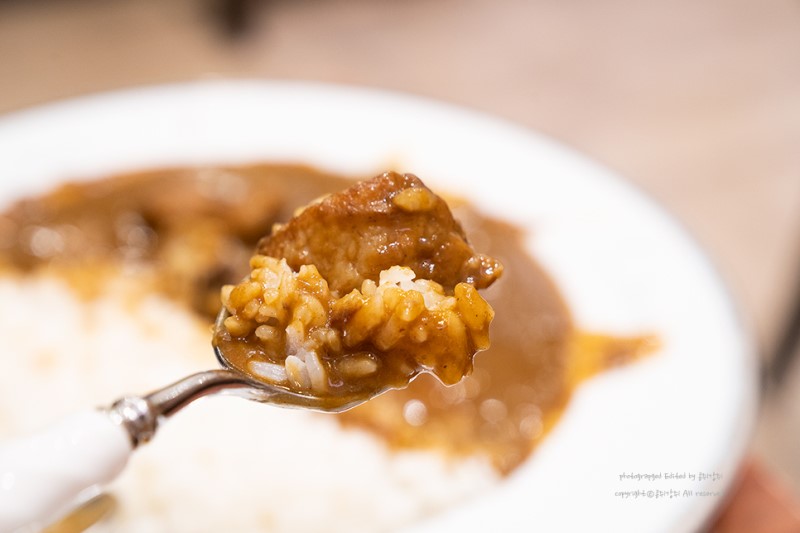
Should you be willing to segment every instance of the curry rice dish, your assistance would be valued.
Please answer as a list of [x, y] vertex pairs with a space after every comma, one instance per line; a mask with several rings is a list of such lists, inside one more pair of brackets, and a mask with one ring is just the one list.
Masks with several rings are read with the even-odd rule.
[[474, 252], [446, 204], [416, 177], [389, 172], [320, 199], [299, 211], [287, 224], [276, 224], [270, 234], [259, 241], [257, 254], [250, 261], [251, 272], [240, 284], [222, 286], [222, 302], [230, 314], [215, 333], [214, 343], [232, 365], [258, 379], [323, 398], [330, 407], [388, 389], [405, 387], [419, 372], [430, 372], [446, 385], [453, 385], [471, 372], [473, 354], [489, 347], [489, 325], [495, 313], [475, 287], [487, 287], [499, 277], [503, 267], [493, 258]]
[[[136, 454], [129, 468], [111, 489], [119, 504], [106, 527], [114, 531], [155, 530], [213, 531], [232, 526], [235, 530], [317, 531], [322, 523], [330, 531], [390, 530], [484, 491], [523, 462], [558, 419], [579, 382], [608, 367], [628, 362], [653, 349], [650, 337], [623, 339], [577, 331], [555, 285], [522, 246], [520, 230], [482, 215], [466, 203], [450, 199], [456, 224], [474, 247], [488, 255], [462, 263], [467, 266], [440, 285], [447, 294], [472, 273], [491, 270], [488, 257], [496, 257], [504, 268], [503, 276], [483, 292], [496, 317], [490, 328], [491, 348], [475, 356], [473, 373], [450, 387], [428, 374], [338, 416], [275, 409], [237, 399], [219, 398], [191, 407], [164, 427], [160, 437]], [[212, 360], [208, 329], [227, 291], [228, 306], [234, 289], [221, 289], [244, 280], [253, 251], [258, 246], [255, 268], [290, 269], [296, 283], [301, 267], [277, 241], [259, 241], [276, 224], [286, 224], [299, 206], [352, 185], [352, 181], [307, 167], [266, 164], [238, 167], [167, 169], [120, 175], [97, 181], [67, 184], [41, 195], [20, 200], [0, 214], [0, 305], [4, 318], [0, 330], [11, 346], [3, 364], [18, 378], [0, 388], [0, 430], [11, 434], [30, 429], [52, 419], [54, 407], [68, 410], [106, 402], [126, 391], [141, 392], [190, 372], [205, 369]], [[429, 271], [394, 269], [395, 260], [366, 277], [324, 274], [344, 283], [329, 283], [332, 301], [346, 297], [351, 287], [366, 295], [436, 279]], [[395, 207], [428, 205], [427, 193], [412, 192]], [[370, 356], [339, 369], [357, 374], [371, 369]], [[470, 337], [476, 349], [486, 346], [484, 336]], [[391, 347], [387, 343], [371, 337], [370, 348]], [[55, 395], [62, 399], [56, 407], [40, 400]], [[263, 259], [288, 255], [286, 262]], [[38, 329], [44, 315], [48, 329]]]

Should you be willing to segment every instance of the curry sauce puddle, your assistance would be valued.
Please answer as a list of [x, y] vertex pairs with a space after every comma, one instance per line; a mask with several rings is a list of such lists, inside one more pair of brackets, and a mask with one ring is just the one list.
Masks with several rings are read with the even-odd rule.
[[[19, 201], [0, 215], [0, 268], [20, 272], [42, 272], [61, 276], [88, 299], [109, 290], [115, 276], [134, 277], [141, 285], [142, 294], [163, 293], [210, 323], [219, 308], [219, 287], [238, 281], [246, 274], [248, 259], [259, 237], [268, 233], [272, 224], [287, 220], [296, 208], [322, 195], [342, 189], [353, 181], [299, 165], [255, 165], [235, 168], [189, 168], [160, 170], [116, 176], [94, 182], [64, 185], [47, 194]], [[497, 314], [491, 330], [492, 348], [476, 356], [474, 373], [453, 387], [446, 387], [428, 375], [422, 375], [406, 389], [390, 392], [338, 417], [344, 425], [365, 428], [397, 448], [435, 449], [452, 456], [487, 455], [500, 473], [508, 474], [524, 461], [562, 415], [574, 390], [585, 380], [612, 367], [628, 364], [656, 350], [658, 341], [652, 336], [620, 337], [577, 331], [555, 284], [525, 250], [520, 229], [480, 215], [465, 204], [453, 210], [468, 234], [481, 240], [474, 245], [505, 264], [505, 275], [484, 293]]]

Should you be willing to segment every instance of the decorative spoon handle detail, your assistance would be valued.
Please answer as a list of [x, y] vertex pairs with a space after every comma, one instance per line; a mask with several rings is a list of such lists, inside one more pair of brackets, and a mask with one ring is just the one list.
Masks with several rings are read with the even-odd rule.
[[161, 420], [177, 412], [198, 398], [218, 392], [229, 391], [251, 396], [257, 395], [259, 391], [249, 392], [252, 382], [238, 373], [223, 369], [216, 369], [191, 375], [143, 397], [125, 397], [117, 401], [109, 408], [78, 412], [35, 434], [2, 443], [0, 447], [0, 533], [16, 531], [35, 531], [57, 519], [79, 501], [86, 492], [108, 483], [121, 473], [133, 449], [153, 438]]

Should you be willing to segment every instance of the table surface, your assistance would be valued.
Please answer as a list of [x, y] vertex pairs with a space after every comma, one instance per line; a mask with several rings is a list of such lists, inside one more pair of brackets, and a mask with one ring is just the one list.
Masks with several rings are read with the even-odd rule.
[[[499, 115], [552, 136], [610, 166], [660, 200], [690, 229], [713, 257], [752, 324], [766, 361], [780, 336], [797, 286], [800, 267], [800, 3], [792, 0], [728, 0], [653, 2], [610, 0], [602, 2], [555, 2], [520, 0], [441, 0], [396, 2], [389, 0], [284, 0], [237, 2], [249, 8], [248, 31], [231, 37], [215, 14], [222, 2], [193, 0], [100, 2], [95, 0], [28, 1], [0, 0], [0, 113], [58, 99], [136, 85], [229, 76], [313, 80], [370, 86], [425, 95]], [[779, 388], [769, 389], [752, 448], [780, 482], [800, 491], [800, 363]]]

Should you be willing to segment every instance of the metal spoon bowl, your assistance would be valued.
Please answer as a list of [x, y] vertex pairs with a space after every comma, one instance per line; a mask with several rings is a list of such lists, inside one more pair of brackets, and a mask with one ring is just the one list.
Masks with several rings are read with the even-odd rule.
[[[254, 401], [286, 407], [307, 409], [332, 413], [344, 411], [365, 402], [388, 389], [338, 398], [332, 397], [324, 398], [301, 392], [279, 385], [256, 380], [233, 366], [216, 344], [213, 351], [222, 368], [197, 373], [143, 396], [126, 396], [113, 403], [108, 412], [112, 418], [127, 429], [134, 447], [147, 442], [153, 437], [160, 423], [197, 399], [212, 394], [231, 394]], [[223, 306], [216, 319], [214, 327], [217, 332], [229, 314]]]

